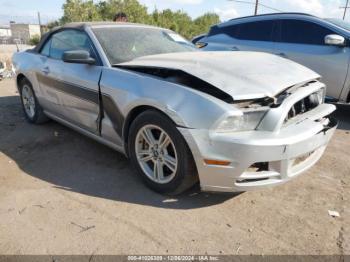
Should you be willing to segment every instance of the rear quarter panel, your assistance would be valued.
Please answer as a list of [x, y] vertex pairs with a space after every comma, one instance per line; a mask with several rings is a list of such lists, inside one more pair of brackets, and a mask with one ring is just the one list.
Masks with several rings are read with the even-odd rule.
[[45, 58], [39, 54], [31, 52], [23, 51], [21, 52], [15, 53], [13, 56], [13, 63], [16, 73], [17, 77], [19, 75], [24, 75], [32, 84], [35, 93], [37, 98], [40, 102], [42, 98], [42, 93], [40, 89], [40, 86], [37, 79], [37, 73], [40, 71], [43, 64]]

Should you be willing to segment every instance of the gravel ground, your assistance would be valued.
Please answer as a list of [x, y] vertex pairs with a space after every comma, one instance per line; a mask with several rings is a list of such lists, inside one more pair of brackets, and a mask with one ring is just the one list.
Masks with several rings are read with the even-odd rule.
[[[0, 82], [0, 254], [200, 254], [314, 254], [341, 255], [350, 253], [350, 133], [349, 107], [343, 106], [337, 114], [341, 123], [325, 154], [316, 166], [307, 173], [284, 185], [267, 190], [238, 194], [216, 194], [200, 193], [197, 187], [177, 197], [171, 198], [154, 193], [143, 185], [124, 156], [54, 122], [39, 126], [30, 125], [24, 121], [18, 97], [13, 82], [8, 80]], [[329, 216], [328, 210], [339, 211], [340, 217]]]

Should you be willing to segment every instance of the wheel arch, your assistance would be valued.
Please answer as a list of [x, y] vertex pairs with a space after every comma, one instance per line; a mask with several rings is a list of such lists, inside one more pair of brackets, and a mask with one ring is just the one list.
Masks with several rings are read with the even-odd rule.
[[20, 83], [23, 79], [27, 79], [29, 82], [29, 80], [23, 73], [19, 73], [16, 78], [17, 89], [19, 90], [19, 87]]
[[126, 155], [129, 155], [128, 148], [129, 131], [132, 123], [139, 115], [146, 111], [147, 111], [151, 110], [156, 111], [161, 114], [168, 118], [175, 126], [179, 126], [172, 118], [163, 111], [156, 107], [148, 105], [140, 105], [135, 107], [131, 110], [130, 111], [125, 119], [124, 125], [123, 126], [122, 133], [124, 144], [125, 151]]

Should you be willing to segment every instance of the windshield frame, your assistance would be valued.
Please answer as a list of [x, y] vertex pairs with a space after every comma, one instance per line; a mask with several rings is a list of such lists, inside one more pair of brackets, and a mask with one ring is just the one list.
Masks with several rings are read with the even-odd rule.
[[[133, 24], [117, 24], [113, 25], [109, 24], [111, 25], [94, 25], [90, 27], [88, 31], [91, 31], [89, 32], [93, 37], [93, 41], [98, 48], [99, 49], [99, 53], [103, 53], [103, 55], [105, 59], [109, 64], [111, 66], [131, 61], [134, 59], [149, 55], [147, 55], [138, 56], [130, 60], [116, 63], [114, 63], [113, 58], [109, 56], [105, 46], [104, 45], [100, 40], [98, 35], [96, 33], [97, 29], [116, 28], [130, 28], [131, 31], [132, 29], [133, 28], [138, 29], [153, 30], [157, 30], [167, 34], [175, 34], [184, 39], [184, 44], [188, 45], [188, 47], [182, 51], [179, 52], [194, 52], [198, 51], [196, 48], [190, 41], [183, 37], [179, 34], [171, 30], [153, 26]], [[150, 55], [165, 54], [165, 52], [161, 53], [160, 53], [150, 54]], [[173, 41], [175, 42], [181, 46], [181, 42]], [[173, 52], [168, 52], [171, 53], [175, 53]]]

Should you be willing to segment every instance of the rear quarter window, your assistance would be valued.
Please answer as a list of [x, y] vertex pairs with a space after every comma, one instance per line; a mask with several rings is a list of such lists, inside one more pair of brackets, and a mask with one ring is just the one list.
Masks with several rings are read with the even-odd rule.
[[274, 25], [274, 21], [259, 21], [255, 22], [245, 23], [240, 24], [238, 30], [239, 32], [237, 38], [242, 40], [261, 41], [272, 41], [272, 34]]
[[242, 40], [261, 41], [272, 41], [272, 35], [274, 28], [274, 22], [269, 20], [267, 21], [263, 21], [244, 23], [226, 26], [224, 27], [215, 26], [211, 29], [209, 34], [210, 36], [220, 34], [225, 34], [233, 38]]

